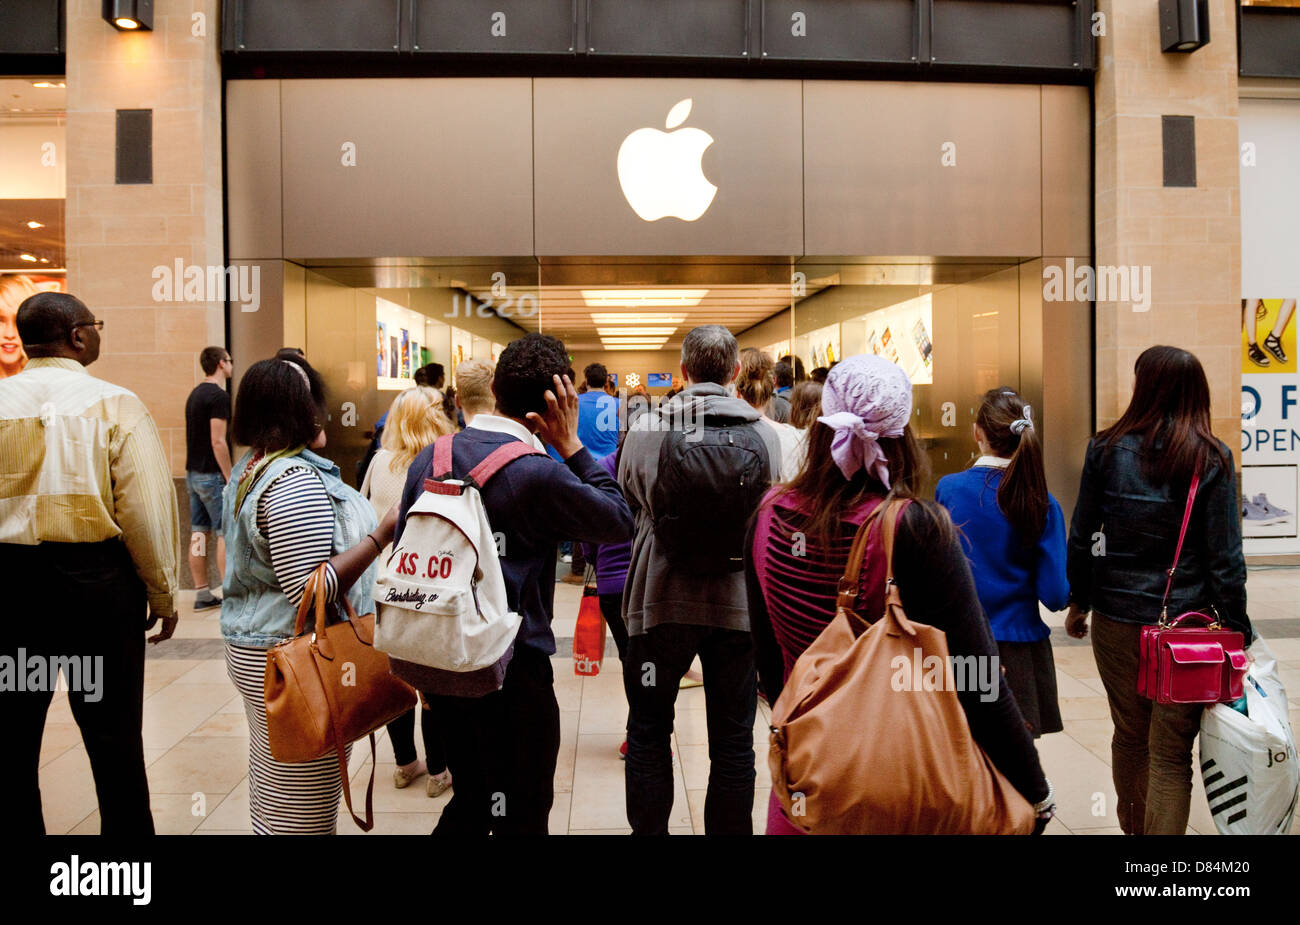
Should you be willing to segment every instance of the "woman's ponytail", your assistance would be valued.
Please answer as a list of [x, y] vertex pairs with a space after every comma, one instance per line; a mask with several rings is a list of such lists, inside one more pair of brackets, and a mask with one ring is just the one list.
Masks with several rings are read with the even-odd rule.
[[1046, 482], [1042, 448], [1032, 410], [1013, 390], [995, 389], [986, 394], [977, 417], [977, 421], [991, 449], [1011, 460], [1003, 473], [997, 493], [998, 506], [1020, 535], [1022, 545], [1029, 547], [1037, 544], [1045, 528], [1049, 499]]

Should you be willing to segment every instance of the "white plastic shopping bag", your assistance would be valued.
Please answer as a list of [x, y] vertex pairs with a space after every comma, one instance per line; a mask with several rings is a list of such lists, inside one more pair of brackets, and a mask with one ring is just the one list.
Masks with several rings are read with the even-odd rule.
[[1293, 732], [1290, 726], [1286, 692], [1277, 674], [1276, 657], [1258, 636], [1248, 651], [1253, 658], [1244, 683], [1248, 716], [1223, 703], [1203, 711], [1200, 740], [1201, 773], [1212, 816], [1220, 834], [1287, 834], [1296, 810], [1300, 776]]

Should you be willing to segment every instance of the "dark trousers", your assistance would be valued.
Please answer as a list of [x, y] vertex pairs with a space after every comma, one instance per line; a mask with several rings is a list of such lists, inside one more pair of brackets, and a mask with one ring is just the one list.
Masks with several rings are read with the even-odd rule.
[[623, 596], [622, 592], [599, 595], [600, 609], [610, 632], [613, 637], [620, 660], [625, 662], [627, 658], [628, 636], [626, 627], [621, 614]]
[[1112, 741], [1112, 772], [1118, 800], [1118, 820], [1124, 834], [1179, 835], [1186, 834], [1192, 788], [1192, 748], [1200, 727], [1203, 704], [1158, 704], [1137, 694], [1141, 626], [1110, 619], [1093, 611], [1091, 642], [1101, 680], [1106, 690], [1114, 729]]
[[756, 710], [757, 678], [751, 636], [746, 632], [690, 625], [665, 624], [628, 639], [628, 656], [624, 663], [624, 683], [630, 709], [625, 777], [627, 815], [634, 834], [666, 834], [673, 801], [673, 777], [670, 745], [679, 683], [698, 652], [703, 668], [710, 768], [705, 807], [705, 834], [752, 834], [752, 813], [755, 785], [753, 734]]
[[410, 764], [418, 759], [414, 739], [417, 714], [419, 718], [428, 772], [432, 775], [441, 774], [447, 768], [440, 726], [431, 704], [428, 710], [417, 706], [386, 725], [397, 765], [401, 766]]
[[548, 820], [553, 801], [553, 789], [560, 739], [559, 707], [554, 693], [552, 664], [546, 654], [526, 646], [517, 646], [500, 690], [480, 698], [428, 697], [442, 722], [447, 762], [454, 781], [453, 797], [444, 809], [433, 835], [548, 834]]
[[[90, 544], [40, 544], [34, 547], [0, 543], [0, 584], [9, 601], [0, 623], [0, 656], [18, 669], [38, 658], [48, 667], [52, 659], [76, 659], [80, 664], [80, 680], [72, 670], [67, 678], [69, 706], [83, 738], [94, 778], [101, 817], [101, 835], [154, 834], [142, 742], [142, 716], [147, 604], [145, 591], [120, 540]], [[0, 791], [12, 799], [11, 831], [24, 835], [45, 833], [38, 773], [46, 715], [52, 699], [53, 681], [48, 678], [42, 690], [18, 691], [8, 684], [0, 694], [12, 751], [0, 765]]]

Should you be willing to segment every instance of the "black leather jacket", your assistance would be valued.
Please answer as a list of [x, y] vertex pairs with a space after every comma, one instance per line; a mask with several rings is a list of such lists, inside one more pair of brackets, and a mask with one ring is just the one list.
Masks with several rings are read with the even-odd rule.
[[[1159, 621], [1168, 568], [1173, 562], [1189, 484], [1153, 485], [1142, 473], [1142, 437], [1128, 434], [1105, 451], [1099, 441], [1091, 440], [1085, 458], [1078, 500], [1071, 523], [1067, 567], [1072, 599], [1083, 611], [1093, 610], [1122, 622], [1149, 624]], [[1224, 623], [1244, 632], [1247, 645], [1254, 638], [1246, 608], [1246, 572], [1242, 546], [1240, 496], [1235, 473], [1212, 455], [1200, 483], [1167, 607], [1170, 619], [1188, 610], [1217, 611]], [[1229, 461], [1227, 446], [1219, 442]]]

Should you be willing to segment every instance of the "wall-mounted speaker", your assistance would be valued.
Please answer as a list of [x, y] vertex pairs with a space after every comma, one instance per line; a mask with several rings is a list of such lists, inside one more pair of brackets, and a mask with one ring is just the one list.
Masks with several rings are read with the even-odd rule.
[[1159, 0], [1160, 43], [1162, 52], [1177, 52], [1190, 53], [1209, 43], [1210, 35], [1208, 0]]

